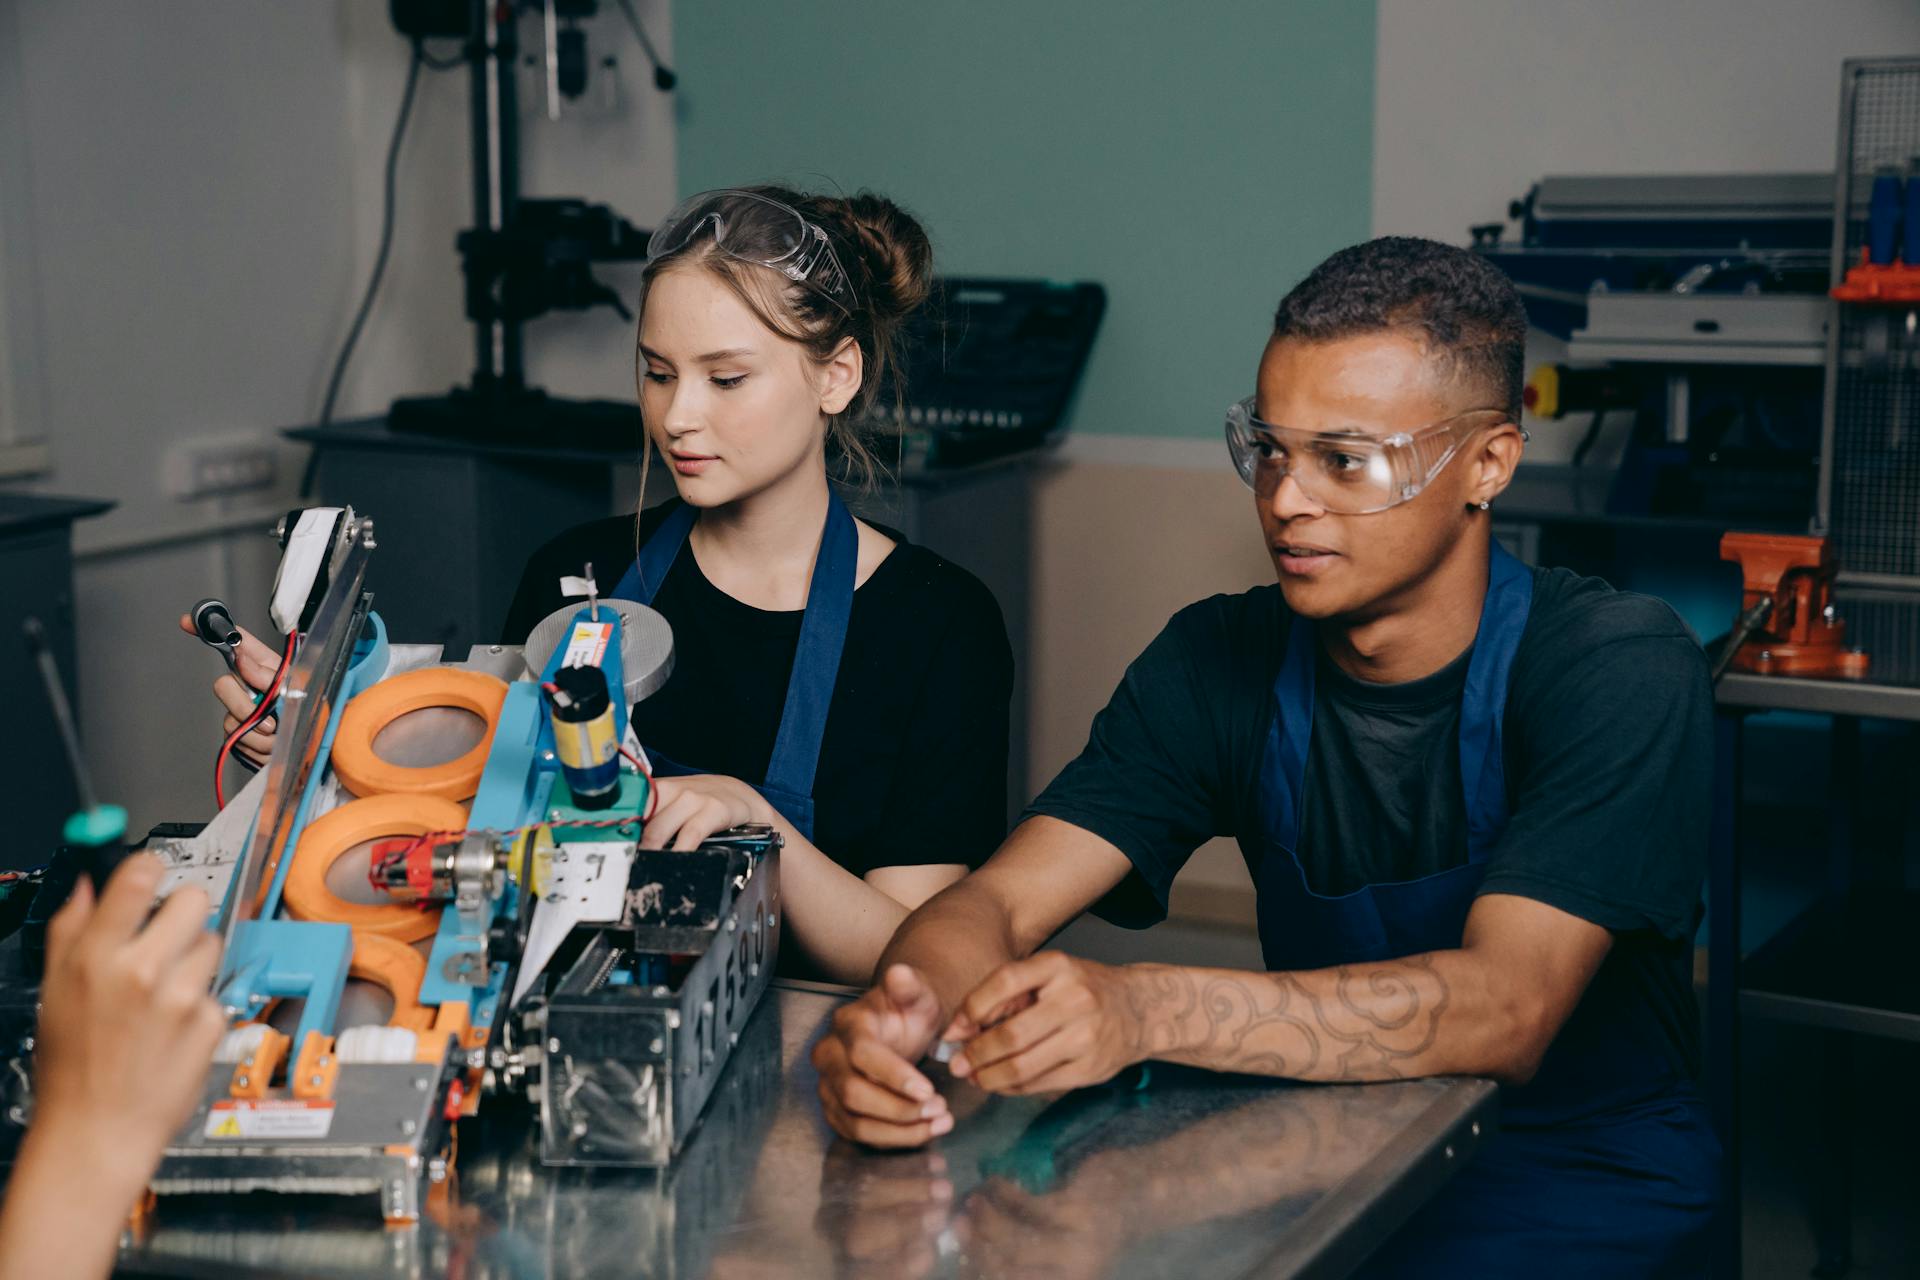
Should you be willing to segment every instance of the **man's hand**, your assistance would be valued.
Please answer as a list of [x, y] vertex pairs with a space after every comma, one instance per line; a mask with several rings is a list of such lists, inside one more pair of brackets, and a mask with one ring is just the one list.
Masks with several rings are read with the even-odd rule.
[[714, 834], [748, 823], [774, 823], [778, 820], [771, 804], [752, 787], [737, 779], [721, 775], [695, 775], [679, 777], [657, 777], [652, 784], [659, 793], [652, 817], [646, 821], [640, 847], [646, 849], [692, 850]]
[[1062, 1091], [1101, 1083], [1146, 1057], [1141, 1019], [1128, 998], [1129, 968], [1094, 963], [1058, 952], [1043, 952], [998, 968], [965, 1001], [941, 1038], [965, 1041], [966, 1049], [949, 1064], [954, 1076], [969, 1078], [988, 1092], [1012, 1095]]
[[928, 1078], [913, 1066], [931, 1046], [943, 1012], [936, 994], [915, 969], [898, 963], [887, 970], [880, 985], [835, 1012], [829, 1032], [815, 1047], [811, 1059], [820, 1075], [818, 1090], [829, 1125], [846, 1139], [878, 1147], [916, 1147], [951, 1130], [954, 1118]]

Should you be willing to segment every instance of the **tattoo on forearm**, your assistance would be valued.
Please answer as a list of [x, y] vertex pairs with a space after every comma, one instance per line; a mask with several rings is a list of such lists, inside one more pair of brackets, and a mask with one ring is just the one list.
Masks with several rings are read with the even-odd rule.
[[1168, 1057], [1226, 1070], [1331, 1081], [1377, 1080], [1424, 1073], [1418, 1061], [1435, 1043], [1452, 992], [1430, 955], [1315, 972], [1236, 975], [1144, 965], [1126, 994], [1141, 1034], [1141, 1056]]

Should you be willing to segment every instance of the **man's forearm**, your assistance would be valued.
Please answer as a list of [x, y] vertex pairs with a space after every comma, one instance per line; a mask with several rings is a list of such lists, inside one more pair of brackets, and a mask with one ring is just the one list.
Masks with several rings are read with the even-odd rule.
[[1024, 958], [1120, 882], [1132, 867], [1124, 854], [1106, 841], [1068, 823], [1038, 815], [1022, 822], [986, 865], [927, 901], [903, 922], [876, 965], [875, 980], [892, 964], [905, 963], [920, 971], [935, 990], [948, 1017], [997, 967]]
[[1311, 971], [1267, 973], [1154, 965], [1129, 966], [1126, 996], [1139, 1033], [1138, 1055], [1213, 1069], [1318, 1081], [1370, 1081], [1440, 1074], [1474, 1074], [1512, 1080], [1529, 1078], [1544, 1047], [1537, 1008], [1490, 975], [1485, 958], [1459, 950]]
[[1014, 948], [1009, 919], [996, 900], [969, 877], [934, 896], [907, 917], [884, 950], [874, 972], [875, 982], [892, 964], [907, 964], [921, 973], [940, 999], [943, 1020], [950, 1018], [965, 997], [999, 966], [1019, 957]]

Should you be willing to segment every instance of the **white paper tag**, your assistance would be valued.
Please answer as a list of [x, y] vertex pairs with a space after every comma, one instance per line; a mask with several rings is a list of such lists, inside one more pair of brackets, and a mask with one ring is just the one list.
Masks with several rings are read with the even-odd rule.
[[580, 576], [563, 576], [560, 581], [560, 592], [565, 597], [580, 597], [598, 594], [594, 579]]
[[561, 665], [568, 667], [597, 666], [601, 664], [611, 637], [613, 626], [611, 622], [594, 622], [582, 620], [575, 623], [568, 639]]
[[329, 1133], [335, 1105], [331, 1100], [266, 1100], [221, 1099], [211, 1105], [204, 1128], [205, 1137], [220, 1139], [324, 1138]]

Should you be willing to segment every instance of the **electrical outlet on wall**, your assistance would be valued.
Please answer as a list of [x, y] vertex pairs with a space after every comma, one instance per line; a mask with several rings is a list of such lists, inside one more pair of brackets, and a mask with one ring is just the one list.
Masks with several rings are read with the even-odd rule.
[[277, 478], [277, 448], [274, 440], [261, 435], [241, 434], [237, 435], [194, 437], [170, 447], [163, 460], [164, 483], [169, 495], [180, 501], [272, 488]]

